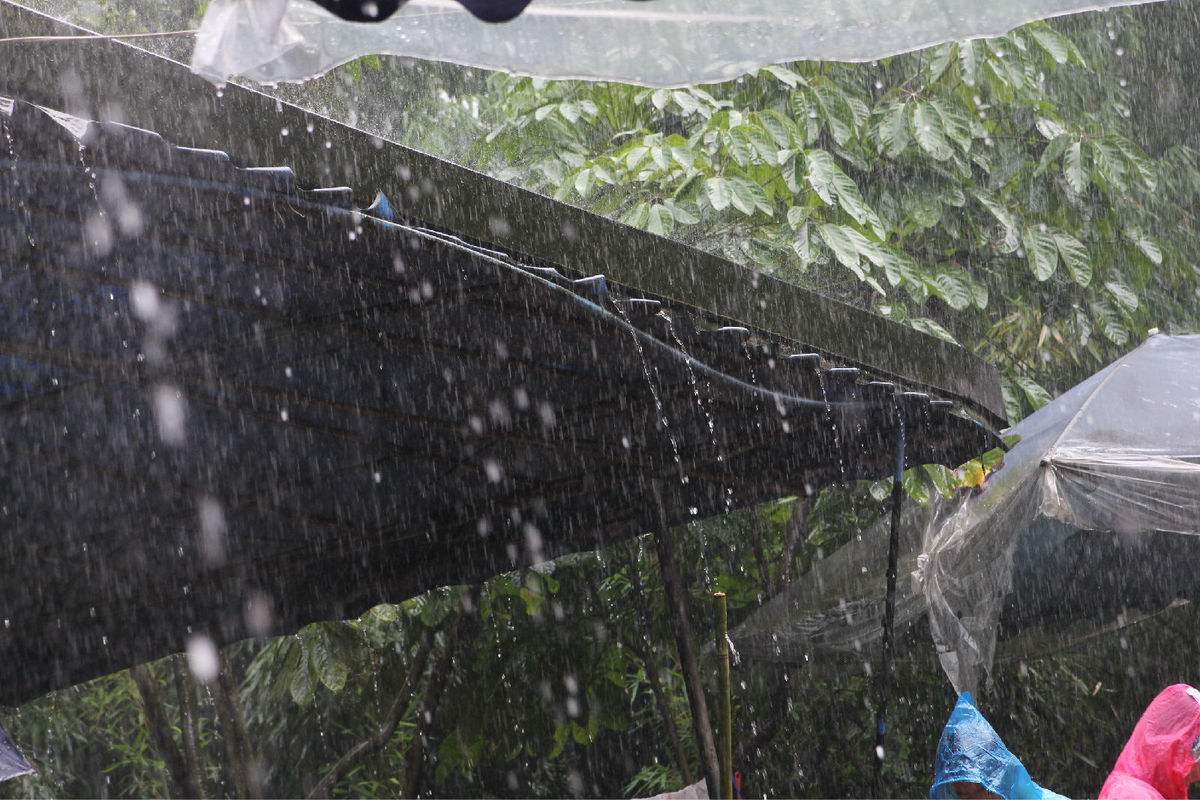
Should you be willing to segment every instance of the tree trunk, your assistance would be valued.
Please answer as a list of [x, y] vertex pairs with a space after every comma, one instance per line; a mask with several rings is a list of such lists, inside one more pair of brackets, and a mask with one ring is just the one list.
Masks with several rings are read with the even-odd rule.
[[446, 641], [433, 664], [424, 698], [416, 714], [416, 731], [408, 747], [408, 756], [404, 762], [404, 785], [400, 798], [414, 798], [421, 791], [421, 780], [425, 771], [426, 753], [430, 748], [434, 723], [446, 684], [450, 676], [450, 668], [463, 628], [466, 624], [467, 610], [463, 610], [451, 624], [446, 634]]
[[222, 737], [233, 778], [235, 791], [240, 798], [261, 798], [261, 790], [258, 764], [246, 732], [238, 698], [238, 688], [227, 659], [222, 652], [220, 656], [220, 667], [218, 678], [212, 685], [222, 729]]
[[661, 572], [667, 597], [671, 620], [692, 715], [693, 727], [701, 757], [706, 784], [711, 798], [719, 797], [720, 786], [718, 757], [698, 665], [692, 645], [690, 627], [683, 588], [680, 582], [668, 531], [664, 529], [655, 534]]
[[401, 720], [406, 716], [428, 662], [433, 640], [432, 634], [426, 629], [412, 661], [381, 728], [375, 733], [352, 746], [329, 770], [308, 794], [308, 798], [326, 798], [342, 777], [359, 761], [383, 749], [391, 740]]
[[807, 498], [800, 498], [796, 503], [786, 529], [783, 553], [783, 560], [776, 585], [772, 594], [776, 594], [791, 582], [794, 573], [796, 552], [807, 530], [807, 517], [811, 501]]
[[191, 773], [172, 736], [155, 677], [146, 665], [138, 665], [131, 668], [130, 672], [140, 695], [144, 714], [154, 747], [166, 765], [172, 795], [177, 798], [200, 797], [200, 792], [195, 775]]
[[656, 649], [650, 636], [649, 606], [643, 587], [636, 555], [630, 554], [629, 561], [631, 588], [633, 592], [635, 606], [640, 610], [643, 622], [646, 645], [646, 652], [642, 657], [648, 682], [655, 700], [656, 706], [668, 735], [676, 765], [685, 786], [691, 785], [694, 780], [670, 706], [669, 700], [661, 683], [658, 667]]
[[172, 658], [177, 693], [180, 707], [183, 754], [189, 773], [194, 775], [198, 798], [206, 798], [205, 777], [198, 744], [197, 729], [196, 687], [183, 655]]

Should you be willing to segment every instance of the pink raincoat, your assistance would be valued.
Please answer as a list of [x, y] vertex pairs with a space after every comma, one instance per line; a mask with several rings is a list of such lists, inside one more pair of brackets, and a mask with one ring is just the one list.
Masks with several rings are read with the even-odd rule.
[[1166, 688], [1151, 702], [1137, 724], [1099, 795], [1100, 800], [1145, 800], [1186, 799], [1188, 795], [1188, 778], [1196, 762], [1195, 745], [1200, 733], [1200, 691], [1185, 684], [1176, 684]]

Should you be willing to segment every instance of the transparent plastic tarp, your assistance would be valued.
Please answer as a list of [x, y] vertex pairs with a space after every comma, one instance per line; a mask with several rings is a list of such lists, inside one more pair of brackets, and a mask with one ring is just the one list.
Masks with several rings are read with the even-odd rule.
[[[975, 690], [996, 657], [1023, 657], [1056, 649], [1197, 599], [1193, 565], [1200, 554], [1200, 336], [1156, 336], [1030, 416], [1009, 431], [1022, 437], [980, 491], [964, 492], [950, 501], [935, 499], [927, 509], [908, 508], [902, 526], [897, 625], [907, 624], [926, 612], [941, 665], [958, 691]], [[800, 654], [856, 650], [878, 638], [882, 619], [883, 567], [887, 546], [886, 519], [825, 560], [735, 631], [734, 640], [744, 653], [792, 662]]]
[[952, 40], [1000, 35], [1028, 21], [1082, 11], [1137, 4], [1148, 0], [835, 0], [659, 0], [536, 0], [515, 20], [498, 24], [480, 21], [454, 0], [412, 0], [384, 22], [346, 23], [308, 0], [214, 0], [206, 13], [195, 47], [193, 69], [217, 82], [239, 76], [263, 82], [302, 81], [355, 58], [374, 53], [436, 60], [541, 77], [615, 81], [653, 86], [678, 86], [729, 80], [766, 65], [799, 60], [868, 61]]

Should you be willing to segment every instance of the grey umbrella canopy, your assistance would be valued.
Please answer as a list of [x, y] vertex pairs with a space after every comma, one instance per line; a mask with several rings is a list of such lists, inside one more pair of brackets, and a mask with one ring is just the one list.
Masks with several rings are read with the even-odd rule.
[[[1031, 415], [1008, 432], [1022, 437], [981, 491], [964, 492], [950, 501], [934, 500], [928, 508], [908, 507], [901, 528], [900, 576], [897, 615], [898, 624], [912, 623], [927, 614], [941, 663], [957, 690], [973, 689], [998, 654], [1052, 649], [1195, 598], [1199, 588], [1194, 569], [1200, 533], [1200, 336], [1156, 336]], [[750, 619], [733, 636], [741, 652], [765, 658], [795, 662], [825, 654], [855, 654], [881, 635], [883, 562], [887, 546], [886, 519], [852, 539]]]
[[[361, 55], [385, 54], [437, 60], [548, 78], [606, 80], [655, 86], [679, 86], [729, 80], [766, 65], [799, 60], [869, 61], [953, 40], [1001, 35], [1027, 21], [1139, 2], [1128, 0], [811, 0], [801, 3], [792, 0], [534, 0], [527, 5], [509, 0], [412, 0], [388, 16], [382, 4], [370, 3], [379, 14], [376, 23], [349, 22], [309, 0], [214, 0], [206, 14], [195, 49], [193, 68], [219, 81], [239, 75], [261, 81], [304, 81]], [[326, 0], [321, 5], [356, 10], [361, 6], [351, 0]], [[487, 18], [503, 19], [518, 11], [520, 15], [504, 23], [487, 22]]]

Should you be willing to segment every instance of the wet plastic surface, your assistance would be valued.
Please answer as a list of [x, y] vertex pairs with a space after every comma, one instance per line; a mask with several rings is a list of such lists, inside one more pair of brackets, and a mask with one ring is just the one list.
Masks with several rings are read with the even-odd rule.
[[999, 3], [970, 0], [790, 0], [535, 0], [514, 20], [500, 24], [482, 22], [455, 0], [413, 0], [382, 22], [367, 24], [343, 21], [308, 0], [215, 0], [208, 10], [194, 51], [193, 68], [216, 81], [240, 75], [259, 81], [297, 81], [313, 77], [354, 58], [375, 53], [431, 59], [543, 77], [617, 81], [654, 86], [679, 86], [730, 80], [762, 66], [800, 60], [869, 61], [958, 39], [1001, 35], [1028, 21], [1076, 12], [1138, 3], [1143, 0], [1008, 0]]

